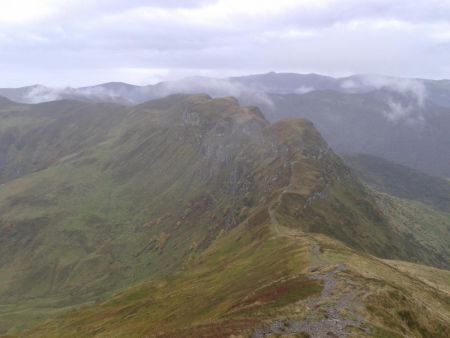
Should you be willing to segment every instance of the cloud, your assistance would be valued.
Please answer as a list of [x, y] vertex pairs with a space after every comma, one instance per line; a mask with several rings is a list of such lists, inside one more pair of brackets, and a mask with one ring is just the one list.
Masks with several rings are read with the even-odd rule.
[[49, 88], [44, 86], [38, 85], [32, 87], [27, 91], [23, 97], [22, 101], [26, 103], [38, 103], [57, 100], [61, 99], [61, 91], [57, 89]]
[[382, 113], [391, 123], [404, 123], [413, 126], [422, 127], [426, 120], [425, 101], [426, 103], [427, 92], [425, 84], [419, 80], [370, 75], [371, 76], [362, 76], [358, 77], [361, 85], [365, 88], [369, 88], [385, 90], [398, 95], [389, 95], [386, 99], [388, 109], [384, 110]]
[[22, 96], [14, 99], [20, 102], [33, 104], [58, 100], [67, 99], [75, 99], [101, 101], [115, 101], [124, 103], [126, 102], [125, 95], [121, 96], [119, 90], [114, 90], [99, 86], [94, 87], [78, 88], [67, 87], [61, 88], [52, 88], [40, 85], [35, 85], [24, 90]]
[[112, 83], [88, 87], [72, 88], [74, 87], [58, 87], [52, 88], [40, 85], [31, 86], [24, 91], [20, 98], [15, 97], [14, 99], [20, 102], [29, 103], [38, 103], [66, 99], [74, 99], [94, 101], [111, 101], [126, 104], [137, 104], [155, 98], [164, 97], [173, 94], [191, 94], [206, 93], [213, 97], [219, 97], [232, 96], [241, 99], [245, 103], [249, 103], [261, 105], [268, 107], [273, 107], [273, 103], [269, 96], [263, 91], [258, 88], [254, 88], [225, 78], [198, 77], [187, 77], [180, 80], [166, 81], [153, 86], [130, 87], [126, 85]]
[[122, 97], [118, 91], [110, 90], [106, 88], [102, 87], [90, 87], [88, 88], [79, 88], [77, 89], [67, 88], [61, 91], [62, 94], [69, 96], [71, 95], [76, 96], [80, 96], [100, 100], [113, 100], [126, 99]]
[[340, 86], [344, 91], [353, 92], [364, 92], [376, 90], [381, 90], [385, 92], [380, 97], [386, 104], [387, 108], [382, 113], [389, 122], [396, 123], [405, 123], [414, 126], [422, 126], [426, 120], [426, 108], [427, 90], [423, 80], [391, 77], [376, 75], [356, 75], [342, 80]]
[[391, 91], [396, 92], [403, 95], [412, 97], [415, 102], [417, 106], [421, 107], [424, 105], [427, 94], [426, 87], [421, 80], [398, 78], [382, 76], [374, 75], [365, 75], [360, 78], [362, 85], [370, 87], [377, 89], [387, 89]]
[[271, 71], [316, 72], [334, 75], [357, 73], [378, 73], [402, 76], [435, 77], [450, 77], [450, 48], [448, 34], [443, 33], [450, 31], [450, 2], [436, 0], [400, 1], [374, 0], [280, 0], [275, 2], [270, 0], [215, 0], [166, 1], [158, 0], [96, 0], [90, 1], [68, 0], [18, 0], [7, 2], [0, 14], [0, 67], [2, 74], [0, 86], [28, 85], [34, 82], [58, 86], [77, 86], [117, 80], [144, 83], [148, 83], [168, 72], [173, 77], [189, 74], [205, 74], [217, 77]]
[[416, 127], [422, 127], [426, 121], [423, 111], [418, 107], [413, 104], [404, 104], [398, 101], [388, 100], [387, 104], [389, 109], [385, 110], [382, 112], [389, 122], [391, 122], [395, 124], [400, 123], [404, 123], [411, 126]]
[[305, 94], [310, 92], [314, 90], [314, 89], [315, 88], [306, 86], [302, 86], [298, 88], [295, 91], [295, 93], [300, 94]]
[[356, 81], [352, 79], [345, 79], [340, 83], [340, 87], [343, 89], [347, 89], [351, 90], [354, 89], [358, 89], [360, 87]]
[[55, 5], [57, 5], [57, 1], [53, 0], [42, 0], [38, 1], [28, 0], [16, 0], [12, 1], [4, 1], [1, 3], [0, 20], [0, 24], [20, 24], [29, 23], [50, 16], [55, 13]]

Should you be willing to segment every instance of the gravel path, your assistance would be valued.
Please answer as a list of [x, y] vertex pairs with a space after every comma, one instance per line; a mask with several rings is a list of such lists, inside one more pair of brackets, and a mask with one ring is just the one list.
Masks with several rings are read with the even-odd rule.
[[[322, 281], [324, 286], [320, 296], [311, 299], [305, 302], [309, 311], [306, 319], [302, 320], [295, 320], [275, 321], [266, 327], [257, 330], [253, 333], [252, 338], [263, 338], [275, 335], [278, 336], [301, 336], [314, 338], [331, 337], [349, 337], [350, 333], [346, 330], [350, 327], [362, 329], [362, 318], [358, 315], [354, 309], [353, 304], [357, 296], [356, 291], [352, 290], [342, 291], [339, 295], [335, 293], [337, 285], [337, 274], [346, 270], [345, 264], [339, 264], [330, 271], [326, 272], [320, 272], [321, 267], [310, 270], [310, 278]], [[274, 207], [281, 197], [281, 193], [277, 201], [272, 204], [268, 209], [273, 231], [278, 235], [294, 238], [297, 237], [280, 224], [275, 213]], [[313, 244], [310, 250], [312, 256], [317, 257], [321, 256], [321, 247], [317, 244]], [[323, 319], [316, 318], [318, 313], [324, 313]]]
[[[352, 305], [357, 293], [351, 290], [345, 291], [338, 295], [335, 294], [337, 283], [337, 274], [346, 270], [346, 266], [343, 263], [334, 267], [331, 271], [323, 273], [318, 271], [312, 272], [311, 278], [322, 281], [324, 286], [320, 296], [314, 298], [306, 302], [306, 306], [310, 310], [307, 318], [303, 320], [296, 320], [276, 321], [264, 328], [259, 329], [254, 332], [252, 338], [263, 338], [275, 335], [278, 336], [288, 336], [297, 335], [314, 338], [329, 337], [348, 337], [352, 335], [346, 330], [350, 327], [361, 328], [362, 319], [353, 309]], [[311, 250], [314, 255], [320, 253], [320, 247], [314, 245]], [[325, 314], [323, 319], [318, 319], [313, 317], [319, 312]], [[343, 312], [351, 315], [346, 317]], [[348, 319], [350, 316], [354, 319]]]

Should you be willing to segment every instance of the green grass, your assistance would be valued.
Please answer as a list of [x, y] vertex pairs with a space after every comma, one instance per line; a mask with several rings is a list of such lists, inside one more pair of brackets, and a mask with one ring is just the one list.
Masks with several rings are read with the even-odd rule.
[[[319, 295], [322, 289], [321, 282], [309, 279], [310, 271], [320, 269], [327, 272], [338, 264], [345, 264], [346, 270], [338, 275], [338, 280], [330, 300], [349, 290], [357, 296], [352, 304], [363, 319], [363, 324], [369, 331], [356, 330], [358, 336], [383, 337], [387, 335], [391, 337], [446, 337], [449, 332], [450, 299], [443, 289], [424, 284], [413, 276], [418, 272], [430, 281], [450, 278], [450, 272], [415, 265], [413, 270], [410, 264], [399, 262], [385, 262], [369, 255], [363, 255], [323, 235], [312, 236], [298, 231], [275, 233], [272, 227], [262, 223], [257, 227], [246, 225], [239, 226], [217, 241], [182, 272], [133, 287], [100, 304], [70, 311], [22, 335], [26, 337], [113, 337], [173, 336], [194, 337], [198, 336], [219, 337], [226, 335], [248, 336], [255, 330], [272, 322], [323, 316], [325, 303], [313, 308], [306, 307], [306, 303]], [[313, 245], [321, 248], [319, 253], [311, 252]]]
[[[281, 307], [316, 294], [322, 289], [319, 282], [307, 279], [302, 272], [307, 265], [304, 249], [300, 250], [292, 243], [281, 238], [272, 238], [267, 227], [251, 228], [240, 226], [218, 241], [190, 265], [185, 272], [176, 275], [140, 285], [117, 295], [111, 300], [96, 307], [63, 315], [58, 322], [51, 322], [31, 334], [49, 336], [108, 336], [113, 333], [117, 336], [142, 336], [159, 331], [195, 330], [199, 327], [211, 325], [210, 329], [214, 331], [214, 323], [226, 321], [248, 322], [247, 330], [262, 324], [265, 318], [270, 318]], [[236, 328], [236, 333], [243, 328]]]
[[[128, 112], [132, 117], [108, 131], [108, 136], [94, 147], [83, 147], [75, 154], [61, 158], [48, 168], [5, 183], [0, 188], [0, 228], [1, 240], [0, 297], [2, 304], [15, 304], [19, 307], [31, 299], [54, 300], [55, 308], [81, 303], [110, 295], [113, 291], [147, 278], [175, 271], [211, 243], [220, 232], [236, 225], [236, 209], [243, 207], [232, 191], [240, 182], [221, 182], [236, 170], [236, 165], [222, 166], [222, 158], [204, 158], [199, 154], [198, 134], [207, 132], [212, 147], [221, 148], [221, 137], [217, 138], [215, 131], [202, 131], [200, 126], [170, 126], [174, 117], [147, 113], [144, 106], [141, 110]], [[180, 114], [183, 101], [182, 97], [169, 105], [167, 115]], [[214, 110], [225, 108], [230, 104], [225, 100], [211, 110], [204, 107], [205, 113], [218, 115]], [[161, 222], [149, 227], [144, 226], [161, 217]], [[230, 114], [236, 114], [237, 105], [230, 108]], [[27, 322], [30, 316], [23, 312], [23, 321]], [[5, 311], [3, 318], [11, 316]], [[42, 140], [44, 150], [46, 138]]]

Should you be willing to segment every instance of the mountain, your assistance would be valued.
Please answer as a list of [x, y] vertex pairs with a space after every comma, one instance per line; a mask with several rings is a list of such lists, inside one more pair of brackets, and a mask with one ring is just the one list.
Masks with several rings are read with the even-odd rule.
[[358, 175], [363, 180], [377, 190], [385, 192], [391, 195], [406, 199], [416, 200], [435, 207], [444, 211], [450, 211], [450, 181], [437, 177], [431, 176], [408, 167], [401, 165], [376, 157], [364, 154], [357, 154], [359, 155], [346, 156], [345, 161]]
[[159, 98], [178, 93], [193, 94], [205, 92], [214, 97], [233, 96], [241, 96], [256, 100], [261, 99], [267, 93], [301, 93], [317, 89], [330, 89], [337, 90], [341, 89], [338, 79], [314, 74], [289, 74], [269, 73], [267, 74], [253, 75], [227, 78], [191, 77], [170, 81], [161, 82], [153, 85], [140, 86], [119, 82], [113, 82], [77, 88], [51, 88], [39, 85], [17, 88], [0, 88], [0, 95], [17, 102], [28, 103], [35, 103], [65, 99], [76, 99], [80, 100], [135, 104], [139, 104], [152, 99]]
[[[31, 94], [35, 91], [39, 91], [46, 90], [51, 91], [44, 86], [40, 85], [34, 85], [30, 86], [16, 88], [0, 88], [0, 96], [4, 97], [16, 102], [29, 103], [32, 101]], [[54, 100], [54, 97], [46, 95], [43, 95], [40, 99], [40, 101], [49, 101]], [[48, 93], [43, 94], [49, 94]]]
[[41, 85], [36, 85], [18, 88], [0, 88], [0, 95], [8, 98], [16, 102], [30, 104], [64, 100], [75, 100], [91, 102], [105, 102], [123, 104], [130, 104], [130, 101], [136, 96], [135, 92], [141, 91], [140, 87], [126, 84], [109, 83], [89, 87], [73, 88], [68, 87], [64, 88], [52, 88]]
[[271, 73], [234, 77], [229, 78], [231, 83], [238, 84], [259, 91], [269, 93], [297, 93], [301, 94], [315, 90], [338, 90], [342, 89], [340, 84], [341, 80], [332, 77], [315, 74], [277, 73], [272, 72]]
[[107, 102], [130, 106], [174, 94], [189, 94], [206, 93], [213, 97], [234, 96], [244, 105], [257, 105], [271, 122], [275, 122], [287, 117], [303, 117], [312, 121], [337, 153], [350, 154], [365, 153], [405, 165], [434, 176], [450, 177], [450, 154], [447, 146], [450, 141], [447, 131], [450, 124], [450, 85], [448, 80], [411, 79], [374, 75], [356, 75], [338, 78], [312, 74], [270, 73], [218, 79], [205, 77], [192, 77], [179, 80], [162, 82], [154, 85], [139, 86], [122, 83], [107, 83], [89, 87], [53, 89], [42, 86], [34, 86], [15, 89], [0, 89], [0, 94], [14, 101], [28, 103], [66, 99], [93, 102]]
[[15, 103], [6, 99], [0, 98], [0, 184], [12, 179], [46, 168], [51, 164], [64, 157], [81, 151], [93, 145], [97, 144], [106, 137], [112, 126], [116, 125], [124, 115], [122, 106], [103, 103], [91, 104], [75, 101], [64, 100], [32, 105]]
[[269, 96], [272, 103], [264, 109], [273, 118], [283, 118], [295, 116], [307, 118], [313, 121], [319, 130], [330, 143], [337, 152], [347, 154], [365, 153], [399, 163], [435, 176], [450, 177], [450, 152], [447, 146], [450, 142], [450, 137], [447, 131], [450, 124], [450, 109], [428, 104], [420, 107], [406, 96], [383, 90], [378, 90], [367, 93], [341, 93], [333, 91], [314, 91], [302, 95], [296, 94], [276, 94]]
[[17, 102], [28, 103], [36, 103], [64, 99], [75, 99], [91, 101], [105, 101], [118, 103], [139, 104], [151, 99], [160, 98], [176, 93], [193, 94], [204, 92], [214, 97], [234, 96], [257, 100], [264, 102], [265, 94], [303, 94], [313, 91], [333, 91], [343, 93], [366, 93], [376, 90], [383, 90], [396, 93], [404, 93], [419, 96], [442, 107], [450, 107], [450, 101], [448, 97], [450, 89], [450, 80], [435, 80], [400, 78], [377, 75], [363, 74], [337, 78], [315, 74], [280, 73], [270, 72], [271, 73], [240, 76], [225, 78], [216, 78], [197, 76], [162, 82], [151, 85], [138, 86], [121, 82], [112, 82], [76, 88], [69, 87], [63, 88], [52, 88], [41, 85], [36, 85], [18, 88], [0, 88], [0, 95]]
[[[299, 118], [270, 123], [257, 107], [242, 107], [233, 97], [215, 98], [203, 95], [174, 95], [133, 106], [72, 101], [59, 101], [34, 105], [16, 104], [6, 100], [0, 111], [0, 139], [9, 140], [2, 149], [2, 182], [0, 196], [0, 333], [38, 336], [139, 336], [146, 335], [187, 336], [276, 333], [281, 328], [298, 332], [343, 335], [346, 330], [355, 330], [359, 335], [398, 336], [446, 336], [449, 324], [448, 272], [437, 268], [450, 268], [449, 214], [420, 203], [403, 200], [373, 191], [365, 186], [330, 148], [311, 122]], [[27, 332], [22, 331], [48, 318], [53, 320]], [[436, 268], [413, 264], [427, 264]]]

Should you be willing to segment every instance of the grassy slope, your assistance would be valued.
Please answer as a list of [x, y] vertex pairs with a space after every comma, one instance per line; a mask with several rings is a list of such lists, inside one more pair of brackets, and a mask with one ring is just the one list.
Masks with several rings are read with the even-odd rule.
[[[336, 241], [322, 235], [311, 235], [279, 225], [270, 224], [270, 218], [267, 211], [259, 214], [221, 238], [183, 272], [163, 279], [159, 279], [139, 285], [120, 293], [105, 303], [73, 310], [23, 335], [27, 337], [112, 337], [179, 337], [220, 337], [234, 335], [248, 336], [262, 328], [269, 332], [272, 323], [302, 323], [306, 318], [311, 324], [325, 319], [328, 306], [341, 302], [344, 294], [348, 299], [349, 306], [340, 308], [342, 320], [359, 317], [360, 323], [349, 330], [358, 336], [385, 337], [446, 337], [450, 332], [450, 295], [448, 291], [449, 272], [396, 261], [382, 261], [371, 256], [358, 253]], [[315, 302], [323, 290], [323, 282], [313, 277], [335, 270], [340, 266], [345, 267], [336, 274], [335, 282], [328, 297]], [[419, 272], [420, 278], [412, 277]]]
[[[236, 167], [225, 163], [227, 155], [221, 144], [223, 136], [215, 143], [212, 139], [206, 144], [213, 149], [202, 159], [198, 158], [198, 137], [209, 137], [196, 125], [173, 125], [171, 114], [180, 114], [186, 102], [181, 99], [167, 102], [163, 100], [129, 111], [129, 119], [111, 132], [111, 137], [94, 148], [61, 160], [47, 169], [4, 184], [0, 189], [1, 227], [1, 277], [0, 292], [3, 313], [0, 322], [3, 331], [11, 326], [11, 313], [16, 310], [15, 305], [33, 307], [40, 306], [52, 309], [108, 295], [109, 292], [147, 277], [174, 270], [198, 251], [202, 250], [222, 231], [234, 225], [238, 216], [232, 206], [240, 199], [236, 179]], [[202, 108], [215, 120], [218, 108], [221, 113], [228, 108], [232, 115], [239, 111], [233, 101], [221, 100]], [[30, 324], [37, 312], [33, 310], [21, 314]], [[247, 114], [243, 110], [237, 118], [243, 118]], [[237, 138], [237, 146], [244, 140]], [[157, 109], [157, 113], [148, 112]]]
[[124, 108], [118, 105], [108, 104], [90, 104], [74, 101], [58, 101], [33, 105], [19, 104], [4, 100], [0, 100], [0, 183], [40, 170], [44, 169], [62, 157], [82, 151], [87, 148], [97, 144], [108, 137], [109, 132], [125, 115]]
[[[381, 194], [374, 191], [376, 198], [376, 202], [380, 209], [391, 221], [395, 228], [405, 236], [405, 240], [410, 243], [411, 250], [426, 252], [426, 251], [433, 252], [436, 259], [435, 263], [429, 261], [423, 256], [408, 259], [409, 261], [427, 263], [431, 265], [438, 266], [448, 269], [448, 265], [450, 264], [450, 260], [447, 254], [450, 248], [450, 243], [448, 239], [450, 232], [450, 213], [441, 212], [427, 205], [418, 202], [400, 199], [385, 194]], [[416, 245], [420, 241], [426, 248], [425, 250]], [[441, 264], [436, 264], [436, 262], [441, 262]]]
[[450, 211], [450, 182], [442, 178], [434, 177], [408, 167], [391, 162], [384, 159], [364, 154], [358, 155], [346, 156], [345, 161], [364, 181], [376, 189], [401, 198], [415, 200], [431, 205], [444, 211]]

